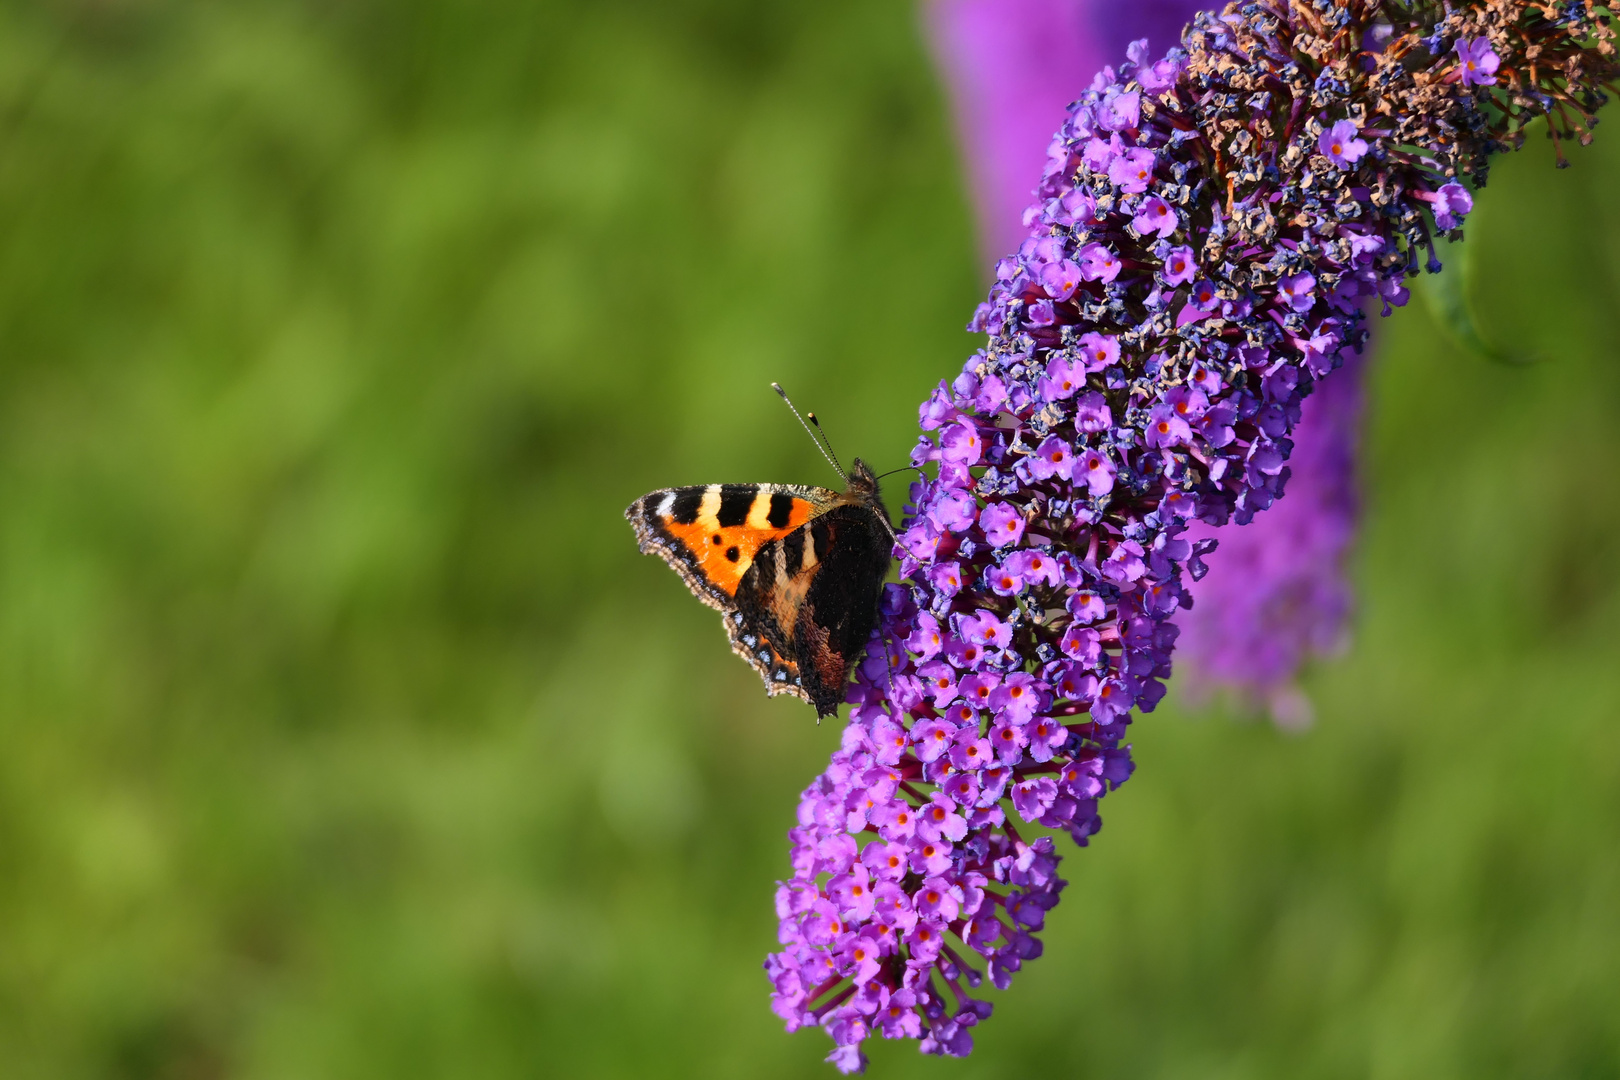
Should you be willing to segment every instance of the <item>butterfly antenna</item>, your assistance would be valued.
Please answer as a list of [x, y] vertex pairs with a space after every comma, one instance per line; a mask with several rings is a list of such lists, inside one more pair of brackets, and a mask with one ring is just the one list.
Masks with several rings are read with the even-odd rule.
[[[814, 413], [808, 413], [809, 424], [797, 410], [782, 387], [774, 381], [771, 386], [785, 402], [828, 461], [842, 479], [848, 482], [848, 477], [838, 461]], [[813, 431], [811, 425], [815, 425]]]
[[848, 478], [831, 447], [830, 442], [822, 428], [814, 412], [808, 412], [807, 417], [821, 438], [822, 447], [841, 477], [847, 482]]

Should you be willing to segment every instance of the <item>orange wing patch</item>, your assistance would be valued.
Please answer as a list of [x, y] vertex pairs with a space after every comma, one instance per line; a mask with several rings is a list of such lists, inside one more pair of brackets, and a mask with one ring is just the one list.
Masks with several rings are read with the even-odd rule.
[[704, 489], [695, 520], [682, 524], [673, 514], [660, 516], [663, 530], [689, 552], [694, 564], [694, 569], [703, 579], [729, 596], [734, 596], [738, 586], [762, 546], [772, 540], [785, 536], [809, 520], [818, 509], [817, 504], [808, 499], [760, 488], [754, 491], [739, 524], [735, 505], [725, 506], [726, 495], [720, 484]]

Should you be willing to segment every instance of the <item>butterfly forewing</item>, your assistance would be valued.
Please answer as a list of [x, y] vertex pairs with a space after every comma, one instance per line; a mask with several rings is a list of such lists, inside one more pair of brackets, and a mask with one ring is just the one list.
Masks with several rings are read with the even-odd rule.
[[641, 551], [660, 555], [680, 573], [694, 593], [716, 608], [726, 609], [762, 545], [794, 531], [835, 501], [838, 493], [823, 488], [749, 484], [684, 487], [654, 492], [636, 501], [625, 513], [635, 528]]

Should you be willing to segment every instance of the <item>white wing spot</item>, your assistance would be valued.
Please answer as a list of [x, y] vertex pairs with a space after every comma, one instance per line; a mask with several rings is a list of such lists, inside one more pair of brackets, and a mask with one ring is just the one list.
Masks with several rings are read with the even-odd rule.
[[717, 519], [721, 502], [721, 485], [715, 484], [706, 486], [705, 492], [700, 502], [698, 517], [700, 521], [709, 522]]

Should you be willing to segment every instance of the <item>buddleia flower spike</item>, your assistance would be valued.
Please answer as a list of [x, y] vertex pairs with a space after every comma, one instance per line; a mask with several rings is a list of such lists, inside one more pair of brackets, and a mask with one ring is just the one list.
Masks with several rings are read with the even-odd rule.
[[1099, 800], [1132, 774], [1126, 732], [1133, 710], [1151, 711], [1163, 695], [1189, 579], [1202, 578], [1213, 539], [1189, 540], [1190, 524], [1249, 520], [1284, 495], [1303, 399], [1364, 340], [1363, 305], [1388, 312], [1407, 300], [1406, 276], [1436, 266], [1433, 241], [1462, 223], [1493, 151], [1518, 147], [1528, 121], [1547, 116], [1552, 138], [1585, 140], [1616, 69], [1609, 12], [1583, 2], [1275, 2], [1198, 16], [1177, 47], [1155, 60], [1140, 42], [1082, 93], [1052, 144], [1026, 240], [996, 267], [996, 282], [970, 324], [988, 343], [923, 404], [915, 460], [937, 474], [913, 486], [900, 538], [902, 583], [886, 589], [877, 632], [849, 690], [850, 722], [828, 768], [804, 790], [790, 838], [792, 875], [776, 892], [782, 950], [767, 959], [775, 1009], [790, 1029], [820, 1025], [835, 1041], [830, 1061], [847, 1073], [865, 1067], [861, 1044], [871, 1036], [917, 1039], [924, 1052], [964, 1056], [992, 1005], [977, 994], [985, 982], [1000, 988], [1042, 951], [1037, 935], [1062, 894], [1057, 845], [1033, 826], [1085, 843], [1100, 827]]
[[[1245, 526], [1192, 524], [1187, 539], [1218, 538], [1223, 552], [1204, 578], [1186, 585], [1193, 606], [1178, 614], [1177, 669], [1184, 702], [1220, 695], [1244, 712], [1267, 712], [1278, 725], [1296, 729], [1310, 723], [1312, 707], [1296, 682], [1307, 660], [1340, 652], [1348, 641], [1353, 595], [1346, 568], [1360, 512], [1355, 467], [1367, 360], [1352, 356], [1306, 399], [1294, 430], [1287, 499]], [[987, 251], [994, 256], [1019, 247], [1024, 213], [1039, 214], [1042, 203], [1031, 204], [1032, 187], [1055, 123], [1075, 94], [1112, 55], [1109, 43], [1144, 36], [1157, 43], [1174, 38], [1192, 15], [1219, 5], [1190, 0], [1163, 0], [1151, 5], [1095, 0], [933, 0], [923, 6], [932, 45], [947, 82]], [[1194, 263], [1177, 258], [1166, 266], [1167, 278], [1186, 281]], [[1457, 278], [1454, 270], [1433, 280], [1443, 284]]]

